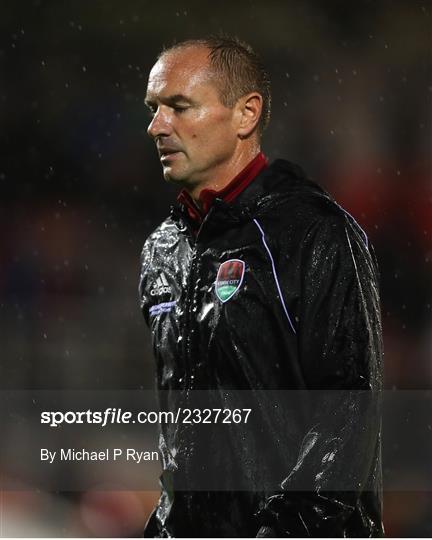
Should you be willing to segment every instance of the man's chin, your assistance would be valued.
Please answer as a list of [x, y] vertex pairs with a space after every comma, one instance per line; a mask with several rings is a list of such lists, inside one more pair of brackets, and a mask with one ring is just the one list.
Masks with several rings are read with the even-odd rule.
[[163, 167], [163, 173], [164, 179], [168, 182], [174, 183], [177, 184], [187, 184], [188, 182], [188, 176], [186, 172], [184, 171], [177, 170], [173, 167]]
[[164, 171], [163, 174], [165, 181], [173, 183], [180, 183], [183, 181], [183, 177], [174, 174], [170, 171]]

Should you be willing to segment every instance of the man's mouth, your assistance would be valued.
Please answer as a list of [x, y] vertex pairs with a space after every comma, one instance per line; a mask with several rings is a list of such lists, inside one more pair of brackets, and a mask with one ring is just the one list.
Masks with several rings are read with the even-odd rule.
[[158, 149], [160, 160], [167, 160], [172, 159], [177, 156], [181, 153], [181, 150], [173, 148], [160, 148]]

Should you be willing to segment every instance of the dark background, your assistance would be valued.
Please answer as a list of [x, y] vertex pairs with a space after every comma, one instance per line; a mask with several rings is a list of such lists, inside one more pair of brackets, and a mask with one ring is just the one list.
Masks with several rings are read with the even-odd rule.
[[[365, 229], [376, 249], [381, 271], [381, 287], [385, 348], [385, 384], [388, 389], [432, 388], [431, 345], [431, 302], [432, 214], [431, 171], [431, 24], [431, 1], [319, 1], [153, 2], [132, 0], [0, 1], [0, 356], [0, 382], [2, 389], [136, 389], [153, 387], [153, 367], [148, 334], [138, 308], [137, 289], [140, 250], [148, 233], [165, 217], [177, 191], [163, 181], [155, 149], [146, 132], [149, 119], [143, 103], [148, 72], [161, 47], [178, 40], [224, 31], [250, 42], [268, 66], [273, 86], [273, 113], [262, 147], [270, 160], [280, 156], [300, 164], [310, 176], [325, 186]], [[22, 496], [9, 494], [6, 502], [12, 535], [15, 514], [29, 535], [85, 535], [134, 534], [139, 530], [156, 494], [51, 495], [30, 493], [23, 487]], [[385, 522], [389, 536], [431, 536], [431, 492], [385, 493]], [[409, 462], [402, 474], [411, 474]]]

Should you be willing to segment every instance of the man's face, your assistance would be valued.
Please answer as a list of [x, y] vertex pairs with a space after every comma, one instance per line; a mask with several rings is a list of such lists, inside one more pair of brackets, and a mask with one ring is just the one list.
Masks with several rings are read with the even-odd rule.
[[221, 103], [217, 87], [209, 69], [208, 50], [203, 47], [190, 47], [162, 55], [150, 72], [145, 102], [150, 109], [153, 118], [148, 128], [148, 133], [155, 141], [163, 168], [164, 179], [181, 183], [192, 187], [218, 178], [217, 173], [231, 160], [238, 142], [235, 109], [228, 108]]

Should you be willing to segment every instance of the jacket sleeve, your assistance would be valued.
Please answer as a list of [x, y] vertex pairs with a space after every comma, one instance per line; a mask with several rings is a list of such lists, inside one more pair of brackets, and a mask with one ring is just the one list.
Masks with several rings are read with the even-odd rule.
[[347, 525], [350, 520], [365, 520], [357, 525], [361, 536], [367, 531], [373, 535], [380, 535], [381, 517], [378, 525], [373, 525], [361, 508], [380, 482], [380, 404], [382, 345], [379, 300], [376, 266], [374, 256], [363, 232], [351, 218], [342, 213], [321, 218], [309, 229], [302, 242], [300, 267], [301, 285], [297, 328], [299, 363], [307, 391], [302, 394], [309, 404], [296, 464], [280, 483], [282, 490], [268, 498], [264, 507], [258, 514], [262, 525], [257, 536], [347, 536]]
[[149, 314], [149, 306], [151, 303], [151, 298], [148, 291], [149, 287], [148, 288], [149, 274], [152, 269], [152, 265], [154, 264], [155, 256], [155, 245], [154, 238], [155, 232], [146, 239], [140, 257], [140, 269], [138, 291], [138, 296], [140, 308], [147, 326], [150, 327]]

